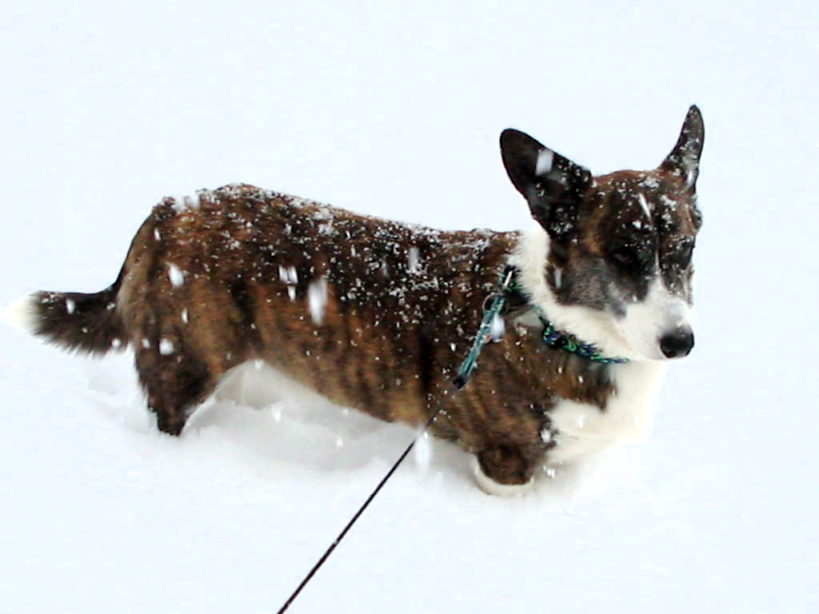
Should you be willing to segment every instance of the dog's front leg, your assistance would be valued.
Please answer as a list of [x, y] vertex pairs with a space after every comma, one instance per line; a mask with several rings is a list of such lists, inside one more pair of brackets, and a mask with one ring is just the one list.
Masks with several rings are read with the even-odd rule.
[[480, 488], [488, 494], [503, 496], [516, 496], [529, 492], [533, 486], [535, 470], [543, 463], [543, 453], [541, 449], [535, 450], [530, 446], [505, 444], [486, 447], [475, 454], [474, 468], [475, 478]]

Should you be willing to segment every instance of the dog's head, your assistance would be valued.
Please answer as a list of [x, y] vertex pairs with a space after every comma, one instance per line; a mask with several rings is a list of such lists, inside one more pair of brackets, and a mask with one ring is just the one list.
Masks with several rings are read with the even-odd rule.
[[690, 318], [692, 265], [691, 258], [701, 220], [696, 201], [696, 184], [704, 135], [703, 119], [697, 106], [690, 107], [676, 145], [658, 168], [650, 171], [621, 171], [594, 177], [590, 171], [551, 150], [524, 133], [508, 128], [500, 137], [504, 166], [514, 186], [526, 199], [539, 228], [523, 238], [514, 259], [521, 271], [521, 282], [534, 304], [541, 308], [556, 325], [609, 353], [639, 360], [656, 360], [686, 356], [693, 347], [694, 337]]

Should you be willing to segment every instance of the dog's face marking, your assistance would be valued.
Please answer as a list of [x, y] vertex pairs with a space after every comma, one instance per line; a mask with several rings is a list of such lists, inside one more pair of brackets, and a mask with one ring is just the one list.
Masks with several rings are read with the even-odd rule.
[[543, 268], [538, 279], [530, 280], [530, 286], [542, 283], [545, 288], [527, 288], [546, 314], [564, 320], [571, 331], [571, 308], [581, 309], [597, 323], [586, 340], [635, 359], [663, 359], [686, 355], [694, 344], [690, 320], [692, 264], [691, 257], [702, 219], [697, 208], [695, 188], [703, 137], [702, 120], [698, 110], [692, 106], [676, 146], [658, 169], [650, 171], [621, 171], [593, 178], [590, 172], [518, 131], [507, 131], [500, 137], [505, 166], [512, 182], [527, 199], [533, 217], [546, 232], [548, 246], [539, 262], [533, 257], [523, 258], [529, 265]]

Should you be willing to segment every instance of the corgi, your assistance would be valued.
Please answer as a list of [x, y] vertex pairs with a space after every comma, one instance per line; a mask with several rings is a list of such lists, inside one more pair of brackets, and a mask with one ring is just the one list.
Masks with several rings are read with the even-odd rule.
[[[63, 348], [96, 355], [132, 347], [140, 382], [161, 432], [179, 436], [193, 410], [211, 394], [228, 371], [248, 361], [263, 361], [281, 374], [340, 405], [356, 408], [380, 419], [422, 426], [434, 415], [430, 433], [456, 443], [473, 456], [478, 485], [489, 493], [512, 494], [531, 485], [539, 470], [572, 462], [642, 429], [667, 361], [688, 355], [694, 344], [691, 316], [692, 253], [701, 221], [695, 193], [705, 129], [699, 109], [691, 106], [675, 146], [658, 167], [647, 171], [625, 170], [597, 176], [519, 130], [507, 129], [500, 136], [501, 159], [512, 183], [528, 204], [534, 226], [527, 232], [444, 231], [357, 214], [308, 200], [239, 183], [197, 192], [194, 197], [162, 199], [137, 231], [115, 283], [95, 294], [42, 291], [27, 297], [26, 312], [31, 332]], [[499, 276], [507, 269], [514, 273], [501, 338], [484, 346], [469, 384], [459, 391], [451, 382], [473, 343], [487, 298], [497, 293]]]

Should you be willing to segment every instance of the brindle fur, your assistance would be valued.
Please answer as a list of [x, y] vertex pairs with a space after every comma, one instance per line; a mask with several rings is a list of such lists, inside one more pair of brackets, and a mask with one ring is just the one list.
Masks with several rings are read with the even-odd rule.
[[[606, 409], [607, 400], [616, 392], [610, 368], [543, 345], [539, 331], [510, 316], [502, 340], [486, 345], [467, 388], [457, 392], [450, 382], [470, 346], [482, 316], [482, 307], [521, 235], [483, 230], [446, 232], [369, 217], [239, 183], [200, 193], [193, 199], [166, 199], [156, 206], [135, 237], [116, 283], [99, 294], [38, 293], [36, 333], [68, 348], [98, 353], [131, 345], [142, 386], [162, 431], [178, 436], [191, 412], [211, 393], [228, 370], [248, 360], [262, 360], [341, 405], [355, 407], [381, 419], [419, 425], [441, 409], [430, 430], [476, 454], [485, 475], [502, 484], [528, 483], [554, 441], [549, 411], [561, 398]], [[591, 188], [575, 195], [578, 208], [549, 217], [533, 205], [533, 216], [550, 230], [554, 244], [546, 274], [550, 279], [559, 264], [567, 273], [555, 289], [559, 300], [571, 304], [579, 287], [587, 304], [606, 292], [606, 273], [601, 264], [593, 277], [581, 278], [591, 270], [568, 266], [571, 259], [602, 258], [617, 225], [630, 221], [613, 201], [639, 189], [640, 182], [666, 182], [671, 192], [683, 192], [683, 180], [664, 167], [650, 173], [621, 172], [598, 178]], [[655, 219], [683, 226], [690, 236], [696, 231], [690, 205]]]
[[[161, 431], [179, 435], [190, 412], [210, 394], [228, 370], [250, 359], [261, 359], [341, 405], [354, 407], [385, 420], [421, 424], [440, 406], [441, 412], [431, 431], [477, 454], [485, 473], [500, 483], [525, 483], [548, 448], [540, 433], [549, 427], [548, 410], [555, 395], [604, 407], [611, 387], [604, 367], [543, 346], [537, 329], [511, 324], [502, 340], [484, 347], [478, 368], [466, 389], [455, 394], [451, 380], [467, 351], [482, 316], [482, 307], [517, 240], [517, 233], [445, 232], [366, 217], [242, 184], [199, 193], [198, 204], [185, 205], [171, 198], [159, 204], [139, 230], [128, 253], [120, 283], [106, 292], [118, 296], [116, 328], [90, 326], [96, 352], [107, 346], [133, 346], [140, 379]], [[74, 314], [66, 313], [65, 295], [42, 292], [40, 305], [47, 322], [66, 323], [98, 295], [73, 294]], [[314, 321], [308, 301], [310, 286], [326, 279], [326, 302], [320, 323]], [[57, 327], [51, 324], [38, 332], [47, 336]]]

